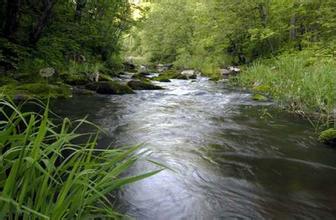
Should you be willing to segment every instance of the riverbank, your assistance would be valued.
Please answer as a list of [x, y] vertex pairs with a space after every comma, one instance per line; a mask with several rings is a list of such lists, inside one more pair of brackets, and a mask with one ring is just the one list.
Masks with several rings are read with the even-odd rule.
[[282, 107], [289, 111], [299, 114], [309, 119], [317, 130], [321, 130], [335, 126], [336, 94], [336, 63], [332, 57], [307, 50], [292, 54], [283, 54], [277, 57], [270, 59], [264, 59], [253, 63], [252, 65], [244, 67], [243, 72], [237, 77], [232, 78], [230, 81], [233, 85], [249, 89], [258, 97], [268, 97], [272, 99]]

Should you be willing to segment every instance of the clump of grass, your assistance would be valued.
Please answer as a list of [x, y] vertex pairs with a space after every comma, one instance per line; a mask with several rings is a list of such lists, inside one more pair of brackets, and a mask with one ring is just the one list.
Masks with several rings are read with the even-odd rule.
[[324, 116], [326, 122], [331, 121], [336, 104], [336, 61], [331, 57], [319, 55], [311, 51], [303, 51], [303, 52], [292, 54], [285, 54], [267, 61], [258, 62], [247, 68], [238, 78], [238, 84], [242, 86], [250, 88], [259, 92], [262, 90], [266, 95], [270, 95], [276, 101], [290, 110], [307, 114], [316, 113]]
[[[109, 197], [111, 192], [125, 185], [156, 174], [159, 170], [136, 176], [120, 177], [121, 173], [128, 169], [138, 158], [135, 152], [138, 148], [96, 150], [98, 134], [79, 134], [78, 129], [84, 124], [92, 124], [85, 120], [71, 121], [66, 117], [58, 127], [48, 117], [50, 113], [47, 106], [42, 115], [35, 112], [21, 112], [20, 107], [2, 99], [0, 103], [0, 219], [69, 219], [118, 218], [122, 216], [114, 210]], [[80, 138], [85, 138], [85, 144], [74, 144]]]

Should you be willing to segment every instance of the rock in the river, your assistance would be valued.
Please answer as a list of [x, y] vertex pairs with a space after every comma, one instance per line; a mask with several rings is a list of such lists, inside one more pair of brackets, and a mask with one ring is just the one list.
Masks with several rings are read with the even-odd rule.
[[220, 69], [220, 73], [224, 78], [228, 78], [230, 76], [234, 76], [240, 73], [241, 70], [237, 67], [230, 66], [230, 67], [222, 69]]
[[134, 92], [129, 86], [120, 84], [120, 83], [114, 81], [110, 81], [108, 82], [96, 82], [88, 84], [85, 88], [96, 92], [100, 94], [115, 94], [119, 95], [126, 94], [133, 94]]
[[158, 64], [156, 67], [156, 68], [159, 73], [164, 72], [170, 70], [173, 66], [173, 64]]
[[256, 94], [252, 96], [252, 99], [256, 101], [268, 101], [268, 98], [265, 96], [260, 94]]
[[187, 76], [188, 79], [197, 79], [197, 75], [200, 74], [198, 71], [194, 70], [185, 70], [180, 73], [184, 76]]
[[331, 128], [322, 132], [321, 133], [319, 137], [319, 139], [321, 142], [331, 146], [336, 147], [336, 128]]
[[139, 74], [143, 75], [146, 76], [144, 75], [149, 75], [149, 71], [147, 67], [143, 65], [141, 65], [139, 69]]
[[137, 80], [132, 80], [128, 82], [127, 85], [134, 90], [159, 90], [163, 89], [162, 87], [155, 85], [149, 82]]

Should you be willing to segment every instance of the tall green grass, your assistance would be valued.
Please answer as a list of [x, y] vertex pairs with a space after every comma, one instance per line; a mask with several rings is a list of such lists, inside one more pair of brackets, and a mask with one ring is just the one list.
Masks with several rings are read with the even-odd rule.
[[257, 93], [264, 93], [270, 96], [280, 104], [288, 109], [305, 115], [309, 115], [313, 114], [323, 116], [325, 122], [332, 122], [333, 112], [336, 107], [336, 62], [333, 57], [325, 56], [312, 51], [303, 51], [303, 52], [292, 54], [285, 54], [273, 59], [254, 63], [254, 64], [246, 69], [238, 78], [238, 84], [245, 87], [251, 88]]
[[[85, 124], [91, 124], [85, 120], [71, 121], [66, 117], [58, 127], [49, 118], [50, 113], [47, 106], [43, 114], [28, 111], [22, 112], [20, 107], [8, 101], [1, 99], [0, 104], [0, 219], [89, 219], [100, 218], [117, 219], [123, 217], [113, 209], [111, 193], [125, 185], [153, 175], [162, 170], [158, 170], [136, 176], [124, 177], [119, 176], [137, 161], [138, 155], [136, 155], [137, 146], [126, 149], [112, 149], [100, 150], [96, 149], [98, 134], [79, 134], [78, 129]], [[87, 140], [82, 144], [73, 144], [80, 139]]]

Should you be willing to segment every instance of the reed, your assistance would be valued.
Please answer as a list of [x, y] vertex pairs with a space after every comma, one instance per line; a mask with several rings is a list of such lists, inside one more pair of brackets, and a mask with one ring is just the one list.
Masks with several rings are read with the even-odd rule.
[[[161, 171], [161, 169], [135, 176], [121, 177], [120, 175], [136, 162], [139, 157], [136, 152], [139, 146], [123, 149], [109, 149], [100, 150], [96, 149], [98, 132], [94, 134], [90, 133], [83, 134], [78, 132], [79, 128], [85, 124], [94, 125], [86, 120], [71, 121], [66, 118], [58, 125], [54, 124], [49, 117], [50, 113], [48, 104], [41, 114], [22, 110], [21, 106], [17, 106], [11, 102], [1, 99], [0, 104], [0, 219], [90, 219], [99, 218], [118, 219], [123, 217], [113, 209], [113, 199], [111, 199], [111, 193], [125, 185], [151, 176]], [[80, 140], [86, 140], [81, 144], [76, 144]]]

